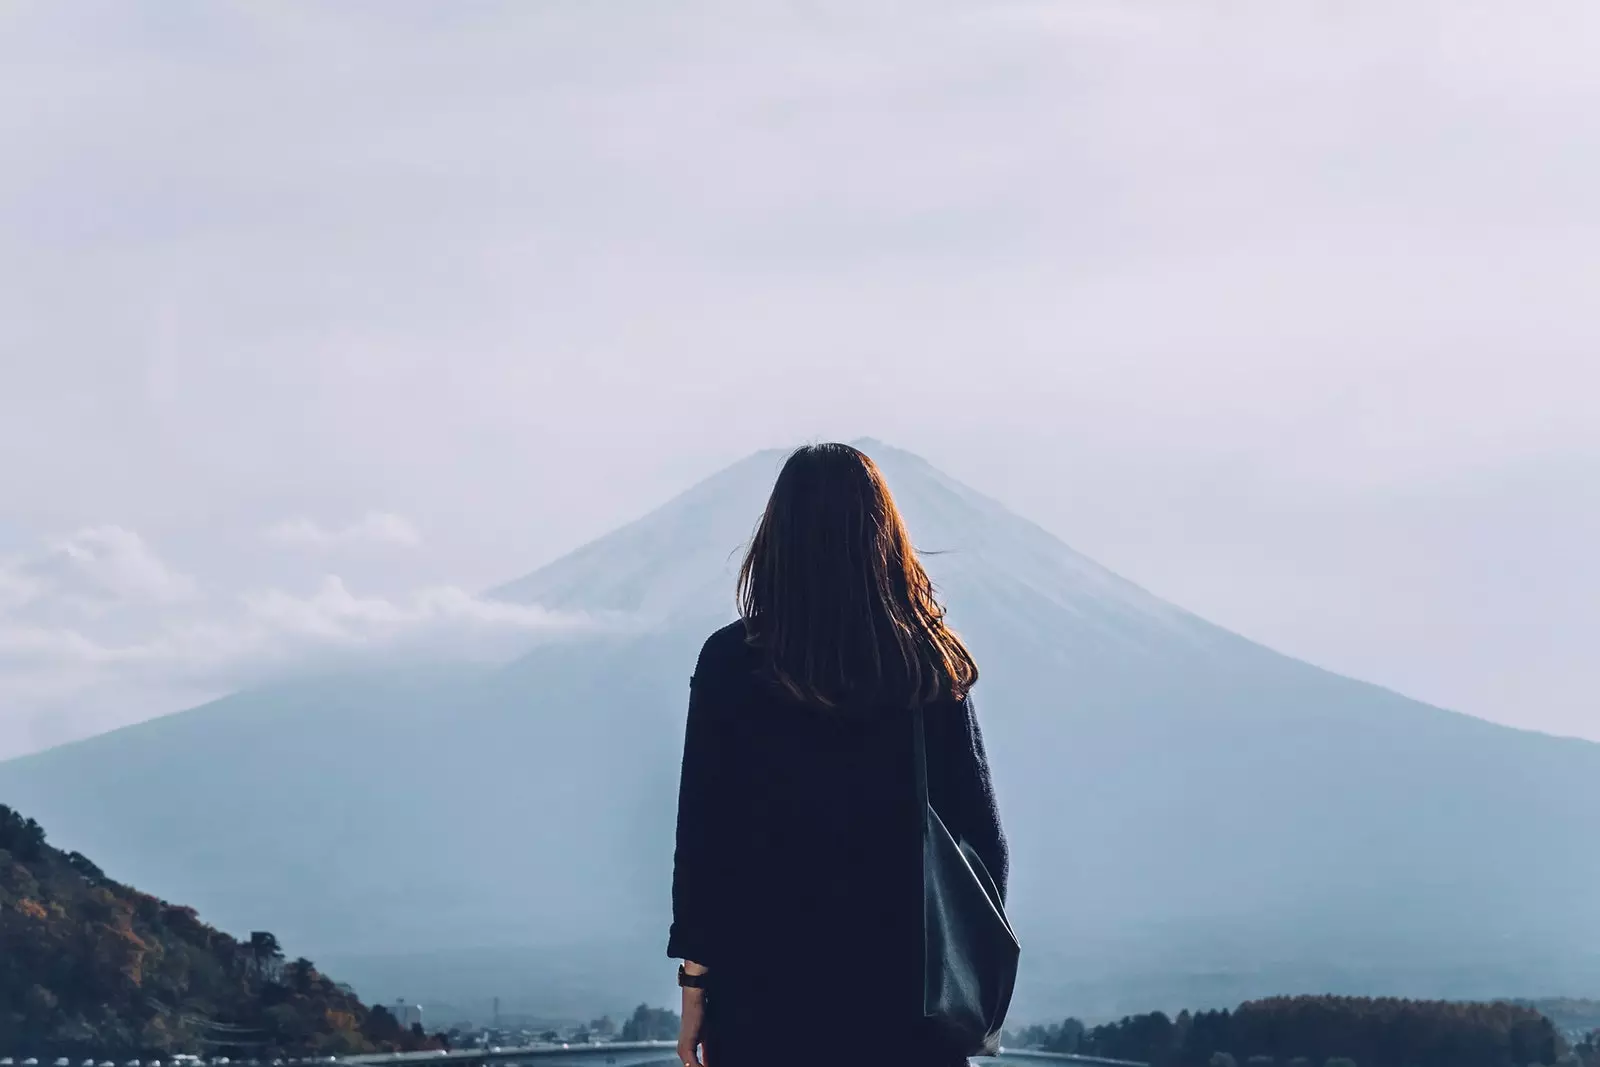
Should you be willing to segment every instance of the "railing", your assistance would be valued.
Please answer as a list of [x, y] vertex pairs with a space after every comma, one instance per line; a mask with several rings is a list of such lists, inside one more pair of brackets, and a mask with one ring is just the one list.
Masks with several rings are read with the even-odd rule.
[[1023, 1049], [1002, 1049], [997, 1057], [982, 1057], [979, 1062], [990, 1063], [1073, 1063], [1087, 1065], [1094, 1067], [1149, 1067], [1149, 1065], [1141, 1062]]
[[532, 1061], [548, 1067], [560, 1067], [565, 1063], [602, 1064], [623, 1067], [643, 1067], [658, 1063], [675, 1063], [675, 1043], [668, 1041], [542, 1044], [533, 1046], [385, 1054], [339, 1057], [338, 1064], [375, 1065], [423, 1061], [445, 1064], [481, 1064]]
[[[605, 1064], [620, 1067], [648, 1067], [655, 1064], [676, 1064], [673, 1041], [646, 1041], [591, 1044], [543, 1044], [533, 1046], [351, 1056], [339, 1057], [338, 1064], [376, 1065], [420, 1061], [481, 1064], [533, 1061], [546, 1067], [561, 1067], [565, 1064]], [[1149, 1067], [1139, 1062], [1021, 1049], [1002, 1049], [997, 1056], [977, 1059], [976, 1064], [1078, 1064], [1084, 1067]]]
[[[346, 1056], [316, 1060], [295, 1060], [295, 1064], [354, 1065], [358, 1066], [436, 1062], [442, 1064], [514, 1064], [527, 1061], [542, 1067], [564, 1067], [568, 1065], [630, 1067], [676, 1066], [675, 1045], [669, 1041], [636, 1042], [539, 1044], [531, 1046]], [[1149, 1067], [1137, 1062], [1022, 1049], [1002, 1049], [998, 1056], [977, 1058], [974, 1064], [1077, 1064], [1086, 1067]]]

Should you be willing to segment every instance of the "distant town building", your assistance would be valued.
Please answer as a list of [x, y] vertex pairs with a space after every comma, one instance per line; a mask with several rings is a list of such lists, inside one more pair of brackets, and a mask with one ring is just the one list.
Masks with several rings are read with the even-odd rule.
[[409, 1028], [423, 1025], [423, 1010], [421, 1005], [411, 1003], [402, 998], [397, 1000], [391, 1010], [395, 1017], [402, 1027]]

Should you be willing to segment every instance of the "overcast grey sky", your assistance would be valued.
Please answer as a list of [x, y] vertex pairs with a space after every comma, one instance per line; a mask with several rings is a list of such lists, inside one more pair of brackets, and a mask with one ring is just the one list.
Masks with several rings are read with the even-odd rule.
[[878, 2], [178, 2], [0, 1], [0, 756], [176, 706], [325, 645], [565, 624], [533, 613], [509, 618], [470, 594], [572, 548], [752, 450], [811, 438], [871, 435], [916, 451], [1163, 596], [1282, 650], [1449, 707], [1520, 725], [1600, 738], [1600, 570], [1600, 360], [1600, 8], [1586, 0]]

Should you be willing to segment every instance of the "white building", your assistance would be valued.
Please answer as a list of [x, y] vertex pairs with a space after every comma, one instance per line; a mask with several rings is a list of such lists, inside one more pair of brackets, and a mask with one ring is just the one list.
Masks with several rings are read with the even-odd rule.
[[421, 1005], [409, 1003], [402, 998], [396, 1001], [391, 1010], [395, 1017], [402, 1027], [408, 1029], [415, 1025], [423, 1025], [423, 1010]]

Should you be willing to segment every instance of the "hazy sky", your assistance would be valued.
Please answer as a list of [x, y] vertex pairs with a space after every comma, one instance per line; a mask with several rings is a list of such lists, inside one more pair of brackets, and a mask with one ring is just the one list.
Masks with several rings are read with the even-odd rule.
[[1282, 650], [1450, 707], [1521, 725], [1600, 738], [1600, 568], [1600, 63], [1600, 7], [1587, 0], [872, 2], [253, 2], [0, 0], [0, 755], [174, 707], [327, 648], [507, 635], [565, 620], [487, 605], [471, 592], [529, 570], [759, 447], [868, 434], [914, 450], [1165, 597]]

